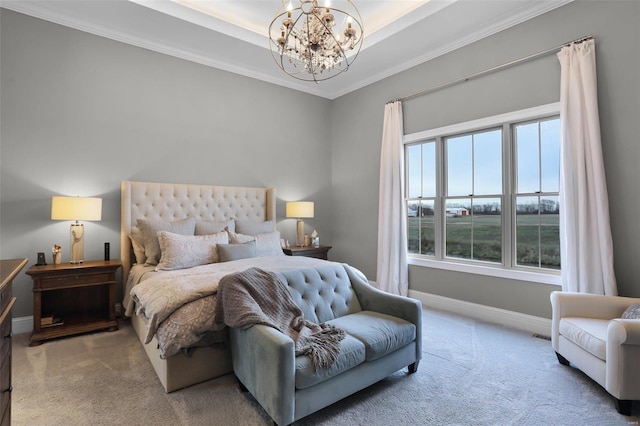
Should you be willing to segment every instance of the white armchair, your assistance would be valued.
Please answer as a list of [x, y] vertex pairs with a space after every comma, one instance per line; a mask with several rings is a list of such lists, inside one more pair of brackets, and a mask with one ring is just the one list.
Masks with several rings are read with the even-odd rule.
[[631, 415], [632, 400], [640, 400], [640, 319], [621, 319], [623, 312], [634, 303], [640, 303], [640, 299], [635, 298], [604, 296], [591, 294], [562, 292], [552, 292], [550, 297], [552, 306], [552, 324], [551, 335], [552, 345], [561, 364], [566, 365], [572, 364], [594, 380], [615, 398], [616, 409], [620, 414]]

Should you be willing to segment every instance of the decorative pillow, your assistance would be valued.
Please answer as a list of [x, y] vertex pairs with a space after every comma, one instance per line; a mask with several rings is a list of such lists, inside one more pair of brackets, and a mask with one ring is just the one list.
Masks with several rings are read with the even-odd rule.
[[267, 233], [261, 233], [253, 235], [248, 235], [232, 232], [227, 229], [229, 236], [229, 242], [232, 244], [244, 244], [252, 241], [256, 241], [256, 256], [277, 256], [284, 255], [281, 245], [280, 238], [280, 231], [275, 231]]
[[628, 307], [623, 313], [621, 318], [624, 319], [640, 319], [640, 303], [634, 303]]
[[241, 220], [236, 220], [236, 227], [235, 231], [241, 234], [250, 235], [274, 232], [275, 228], [275, 223], [273, 220], [269, 221], [263, 221]]
[[280, 231], [274, 231], [269, 233], [263, 233], [254, 235], [256, 242], [256, 256], [285, 256], [281, 246], [280, 237]]
[[228, 234], [229, 238], [229, 242], [232, 244], [242, 244], [247, 243], [251, 241], [255, 241], [256, 240], [254, 236], [241, 234], [232, 231], [227, 228], [225, 228]]
[[158, 240], [162, 255], [158, 264], [155, 270], [168, 270], [183, 269], [206, 264], [218, 262], [219, 260], [217, 248], [217, 244], [228, 244], [228, 234], [224, 232], [213, 234], [197, 236], [176, 234], [161, 230], [158, 234]]
[[220, 262], [224, 262], [247, 258], [256, 257], [256, 245], [255, 241], [249, 241], [251, 242], [240, 244], [218, 244], [217, 247]]
[[157, 232], [164, 231], [184, 235], [194, 235], [196, 221], [193, 217], [171, 222], [160, 219], [156, 220], [138, 219], [137, 224], [142, 236], [144, 245], [144, 251], [146, 256], [145, 265], [157, 265], [161, 255]]
[[146, 262], [146, 257], [144, 249], [144, 245], [142, 235], [138, 228], [132, 228], [131, 235], [130, 233], [130, 238], [132, 245], [133, 252], [136, 259], [136, 264], [142, 265]]
[[227, 228], [235, 232], [235, 223], [234, 219], [230, 219], [226, 221], [197, 221], [195, 227], [195, 235], [205, 235], [212, 234], [224, 231], [226, 227]]

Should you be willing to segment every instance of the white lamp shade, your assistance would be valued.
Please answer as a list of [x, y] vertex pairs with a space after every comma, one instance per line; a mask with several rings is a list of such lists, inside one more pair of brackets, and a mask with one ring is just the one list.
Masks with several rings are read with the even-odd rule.
[[306, 201], [298, 201], [296, 202], [286, 202], [286, 217], [291, 218], [314, 218], [314, 203]]
[[101, 221], [102, 199], [90, 197], [75, 197], [53, 196], [51, 208], [51, 220], [66, 220]]

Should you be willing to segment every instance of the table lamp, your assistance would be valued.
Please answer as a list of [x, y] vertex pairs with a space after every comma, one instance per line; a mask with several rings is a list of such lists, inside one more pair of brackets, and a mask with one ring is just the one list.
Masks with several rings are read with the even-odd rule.
[[299, 201], [295, 202], [286, 202], [286, 218], [297, 218], [296, 239], [296, 245], [300, 247], [304, 246], [304, 223], [303, 218], [314, 218], [314, 203], [306, 201]]
[[84, 225], [79, 223], [78, 220], [91, 221], [101, 221], [102, 198], [82, 197], [52, 196], [51, 217], [52, 220], [72, 220], [76, 222], [71, 225], [71, 234], [70, 263], [82, 263], [84, 255]]

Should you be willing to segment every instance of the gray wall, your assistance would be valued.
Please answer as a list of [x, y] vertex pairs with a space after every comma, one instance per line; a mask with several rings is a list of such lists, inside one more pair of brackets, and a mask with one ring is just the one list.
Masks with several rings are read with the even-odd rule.
[[[336, 256], [361, 268], [371, 279], [375, 279], [377, 235], [378, 173], [384, 104], [388, 101], [588, 35], [593, 35], [596, 40], [599, 102], [604, 155], [610, 201], [616, 272], [620, 294], [640, 297], [640, 263], [635, 259], [640, 251], [640, 225], [637, 219], [640, 206], [637, 187], [640, 182], [640, 82], [640, 53], [640, 2], [616, 1], [577, 1], [568, 5], [335, 100], [332, 105], [332, 195], [335, 214], [334, 239]], [[465, 83], [407, 101], [403, 104], [405, 133], [410, 133], [543, 104], [559, 101], [559, 65], [556, 57], [551, 55]], [[410, 289], [549, 318], [551, 314], [549, 292], [559, 287], [414, 266], [409, 266]]]
[[[46, 252], [48, 261], [54, 242], [63, 245], [63, 261], [69, 261], [69, 222], [50, 221], [51, 195], [103, 196], [103, 221], [86, 223], [85, 259], [101, 259], [104, 241], [111, 242], [112, 257], [118, 257], [120, 222], [120, 181], [131, 180], [246, 186], [271, 186], [277, 188], [279, 228], [285, 238], [295, 240], [295, 220], [284, 218], [284, 201], [302, 199], [316, 201], [316, 218], [305, 220], [308, 232], [316, 228], [324, 241], [331, 242], [330, 202], [331, 168], [328, 126], [330, 101], [131, 46], [2, 9], [1, 16], [1, 83], [2, 103], [0, 199], [0, 258], [26, 257], [33, 265], [38, 251]], [[15, 281], [15, 292], [18, 297], [14, 317], [32, 314], [31, 280], [22, 273]]]
[[[33, 264], [36, 251], [48, 252], [54, 243], [62, 243], [68, 257], [68, 222], [52, 222], [49, 217], [51, 195], [91, 195], [104, 197], [103, 221], [87, 223], [86, 258], [101, 258], [103, 241], [111, 241], [113, 253], [119, 253], [119, 181], [126, 179], [172, 182], [275, 186], [279, 192], [278, 217], [284, 218], [284, 200], [304, 199], [316, 201], [316, 218], [307, 220], [307, 230], [318, 229], [322, 242], [333, 245], [330, 258], [351, 263], [375, 280], [380, 147], [384, 102], [586, 35], [594, 35], [597, 43], [600, 109], [619, 289], [622, 295], [640, 296], [639, 227], [636, 217], [640, 207], [636, 186], [640, 181], [640, 85], [639, 42], [640, 2], [578, 1], [333, 101], [329, 101], [72, 30], [1, 9], [1, 88], [0, 258], [28, 257]], [[464, 84], [405, 102], [405, 131], [409, 133], [559, 100], [559, 66], [555, 57], [549, 56]], [[410, 289], [550, 318], [549, 292], [557, 287], [411, 266]], [[22, 273], [16, 281], [18, 301], [14, 316], [31, 315], [31, 283]], [[285, 238], [294, 239], [294, 221], [282, 220], [278, 225]]]

